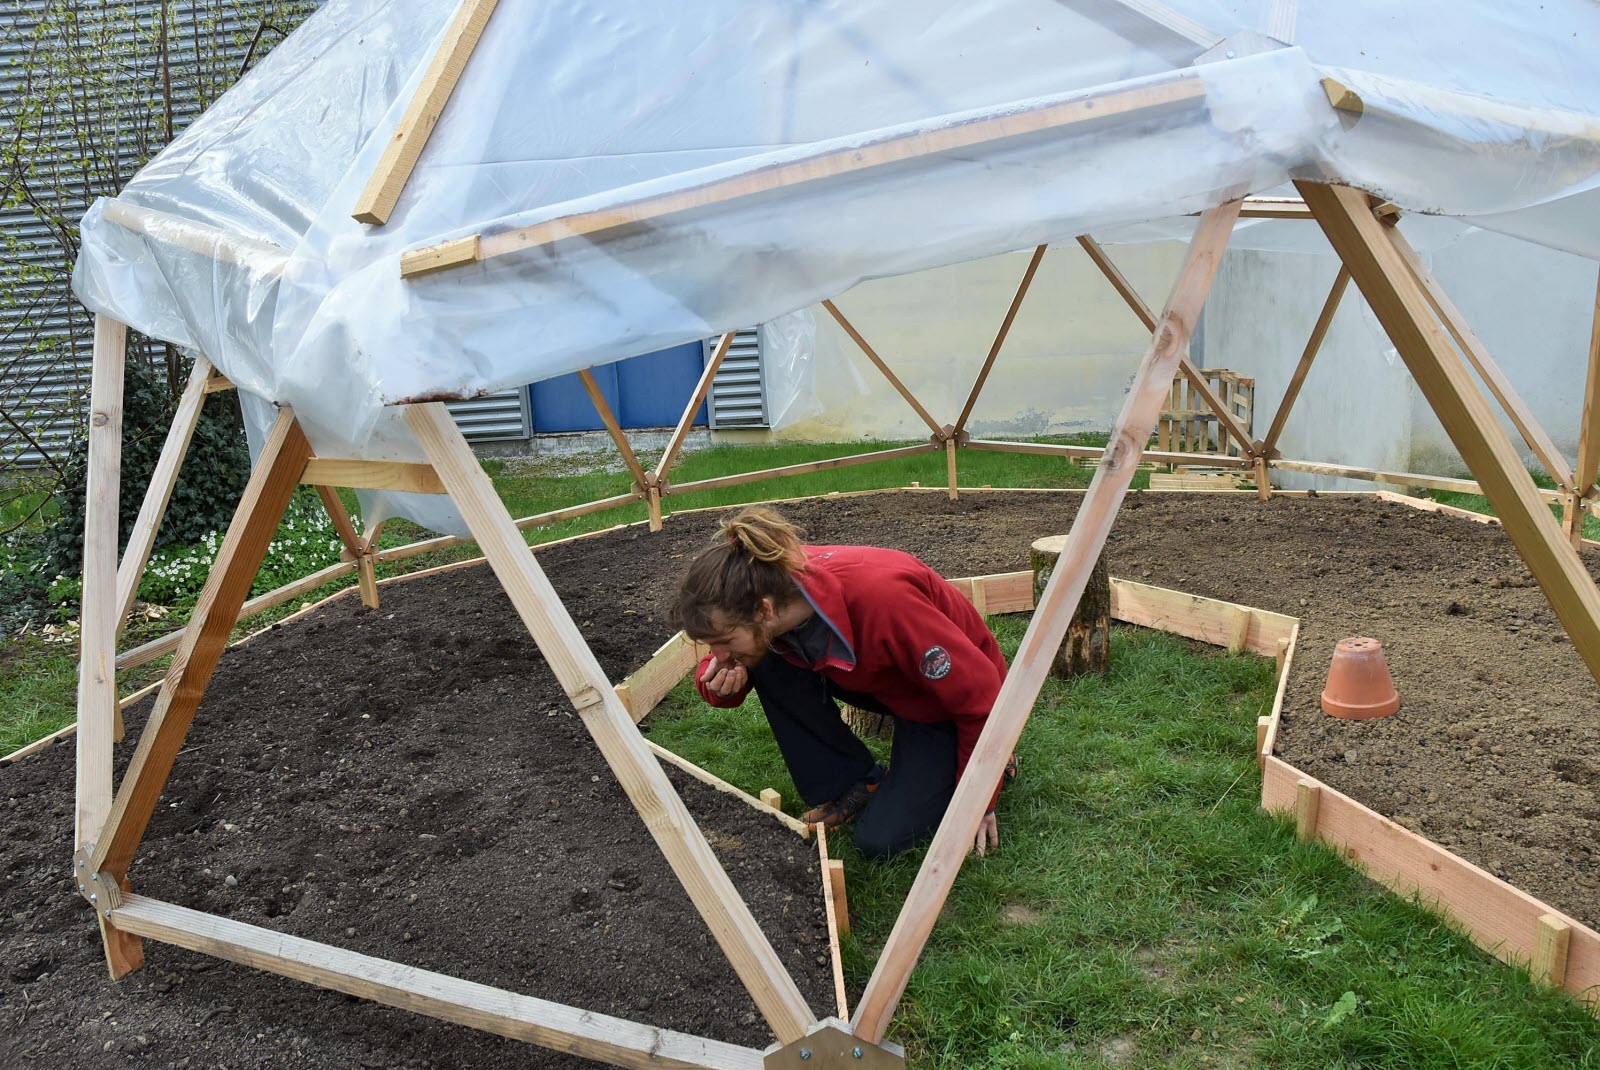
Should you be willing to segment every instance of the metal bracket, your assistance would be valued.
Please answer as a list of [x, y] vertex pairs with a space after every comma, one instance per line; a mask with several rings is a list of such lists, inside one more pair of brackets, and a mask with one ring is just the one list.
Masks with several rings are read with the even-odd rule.
[[93, 906], [102, 918], [109, 918], [111, 914], [120, 904], [122, 889], [114, 877], [103, 871], [90, 871], [94, 849], [93, 845], [84, 845], [73, 855], [73, 878], [78, 893]]
[[775, 1044], [765, 1052], [764, 1070], [905, 1070], [904, 1048], [888, 1042], [876, 1046], [853, 1035], [847, 1022], [835, 1017], [829, 1017], [814, 1023], [803, 1037], [787, 1045]]
[[929, 439], [931, 443], [942, 448], [953, 439], [958, 448], [966, 446], [970, 440], [970, 433], [965, 430], [957, 431], [953, 425], [947, 424], [938, 432], [929, 435]]

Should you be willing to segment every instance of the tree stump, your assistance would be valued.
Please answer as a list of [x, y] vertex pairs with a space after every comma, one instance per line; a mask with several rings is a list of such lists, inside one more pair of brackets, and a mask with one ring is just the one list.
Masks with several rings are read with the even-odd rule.
[[[1109, 668], [1109, 630], [1111, 603], [1108, 567], [1103, 552], [1095, 565], [1076, 611], [1069, 625], [1061, 648], [1052, 660], [1051, 674], [1059, 678], [1067, 679], [1090, 674], [1104, 674]], [[1066, 535], [1043, 538], [1033, 543], [1030, 552], [1035, 604], [1039, 604], [1066, 541]]]

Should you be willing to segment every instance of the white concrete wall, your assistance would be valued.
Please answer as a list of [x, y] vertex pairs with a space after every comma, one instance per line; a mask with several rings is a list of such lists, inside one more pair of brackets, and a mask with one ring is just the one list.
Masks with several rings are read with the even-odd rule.
[[[1150, 336], [1075, 242], [1048, 250], [967, 427], [977, 438], [1109, 429]], [[862, 284], [836, 300], [837, 306], [940, 424], [955, 423], [1032, 254], [1023, 251], [972, 263]], [[817, 410], [773, 435], [784, 440], [924, 439], [929, 430], [825, 311], [818, 306], [814, 367], [825, 373], [817, 382]], [[1159, 309], [1185, 255], [1181, 243], [1112, 249], [1110, 254], [1148, 302]]]

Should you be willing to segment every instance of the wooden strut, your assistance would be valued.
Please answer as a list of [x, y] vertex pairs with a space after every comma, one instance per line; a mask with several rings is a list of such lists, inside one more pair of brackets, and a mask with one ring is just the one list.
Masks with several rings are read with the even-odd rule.
[[637, 487], [642, 493], [649, 484], [649, 478], [636, 456], [627, 437], [594, 378], [591, 368], [579, 369], [578, 376], [608, 433], [617, 447], [629, 472], [633, 475]]
[[645, 489], [649, 513], [649, 526], [652, 533], [662, 529], [661, 496], [667, 492], [666, 476], [682, 448], [692, 427], [695, 415], [710, 389], [712, 383], [736, 335], [737, 331], [728, 331], [721, 338], [711, 358], [706, 365], [681, 418], [669, 440], [665, 451], [653, 470], [646, 477]]
[[1269, 459], [1277, 456], [1277, 443], [1285, 427], [1290, 412], [1299, 394], [1314, 359], [1322, 346], [1350, 280], [1349, 269], [1341, 263], [1327, 298], [1319, 314], [1307, 343], [1297, 364], [1266, 436], [1262, 442], [1260, 453]]
[[[965, 448], [988, 451], [1061, 456], [1099, 460], [1109, 454], [1109, 448], [994, 440], [970, 439], [964, 443]], [[1139, 461], [1166, 464], [1183, 464], [1247, 470], [1253, 462], [1247, 458], [1155, 450], [1145, 450], [1140, 454]]]
[[[1580, 421], [1578, 454], [1575, 472], [1575, 493], [1580, 500], [1594, 492], [1600, 466], [1600, 421], [1600, 278], [1597, 283], [1588, 356], [1588, 367], [1584, 399]], [[1575, 500], [1566, 504], [1564, 522], [1572, 545], [1579, 546], [1582, 538], [1582, 511]]]
[[604, 673], [443, 404], [429, 403], [407, 406], [404, 417], [445, 484], [510, 599], [636, 809], [781, 1044], [802, 1036], [815, 1020], [798, 989], [673, 788]]
[[196, 356], [188, 381], [175, 411], [164, 443], [118, 569], [116, 581], [118, 614], [115, 633], [120, 636], [125, 627], [173, 492], [186, 454], [199, 420], [209, 388], [212, 365], [202, 356]]
[[[1230, 410], [1216, 396], [1205, 379], [1189, 360], [1186, 353], [1181, 356], [1179, 369], [1218, 420], [1223, 429], [1239, 444], [1243, 458], [1248, 460], [1254, 457], [1256, 448], [1248, 433], [1240, 426]], [[1156, 323], [1155, 317], [1125, 277], [1093, 238], [1086, 235], [1077, 239], [1080, 245], [1147, 329], [1154, 331]]]
[[417, 88], [351, 213], [358, 223], [386, 224], [411, 174], [475, 48], [499, 0], [462, 0]]
[[1170, 31], [1190, 41], [1202, 49], [1209, 49], [1225, 40], [1222, 35], [1194, 19], [1157, 0], [1113, 0], [1118, 4], [1160, 25]]
[[964, 430], [995, 361], [1004, 343], [1047, 249], [1047, 245], [1041, 244], [1035, 249], [1004, 318], [954, 427], [958, 434]]
[[1346, 265], [1490, 502], [1593, 676], [1600, 680], [1600, 592], [1538, 493], [1520, 458], [1472, 380], [1470, 372], [1441, 329], [1417, 280], [1412, 276], [1389, 228], [1375, 218], [1365, 195], [1352, 189], [1299, 181], [1298, 188]]
[[1111, 121], [1124, 116], [1147, 117], [1206, 106], [1205, 86], [1191, 67], [1133, 85], [1077, 92], [1020, 110], [1004, 106], [952, 122], [945, 118], [915, 129], [898, 129], [866, 144], [829, 144], [808, 155], [758, 166], [746, 172], [663, 193], [629, 197], [607, 207], [564, 216], [493, 234], [473, 235], [447, 243], [410, 249], [401, 255], [401, 273], [405, 278], [583, 237], [593, 242], [641, 223], [657, 223], [675, 215], [815, 182], [824, 182], [879, 167], [950, 153], [989, 143]]
[[906, 387], [831, 300], [822, 300], [822, 305], [903, 398], [931, 430], [935, 441], [943, 442], [946, 436], [946, 429], [938, 423]]
[[[126, 326], [106, 316], [95, 317], [85, 496], [85, 524], [80, 621], [80, 652], [77, 697], [76, 791], [74, 815], [74, 849], [79, 855], [98, 839], [114, 816], [113, 787], [113, 745], [120, 721], [116, 679], [115, 650], [119, 611], [117, 562]], [[114, 928], [103, 909], [95, 911], [110, 974], [114, 979], [143, 965], [140, 943]], [[125, 871], [106, 883], [105, 895], [115, 895], [124, 887]]]
[[860, 1001], [852, 1023], [857, 1035], [874, 1044], [881, 1040], [977, 830], [989, 798], [1016, 743], [1049, 668], [1051, 654], [1059, 646], [1137, 467], [1135, 462], [1156, 425], [1162, 404], [1212, 283], [1241, 205], [1236, 201], [1207, 212], [1198, 225], [1180, 276], [1154, 333], [1118, 422], [1105, 463], [1098, 469], [1074, 521], [1067, 548], [1032, 619], [964, 774]]

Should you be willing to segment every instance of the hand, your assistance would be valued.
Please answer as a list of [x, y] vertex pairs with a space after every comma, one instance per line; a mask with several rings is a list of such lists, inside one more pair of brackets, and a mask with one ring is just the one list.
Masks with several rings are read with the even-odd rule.
[[998, 847], [999, 839], [995, 811], [989, 811], [984, 817], [979, 827], [975, 838], [974, 849], [980, 857], [984, 857], [989, 850]]
[[744, 691], [748, 685], [748, 674], [744, 666], [737, 664], [725, 664], [714, 656], [708, 664], [706, 671], [699, 680], [707, 690], [721, 697], [727, 697]]

